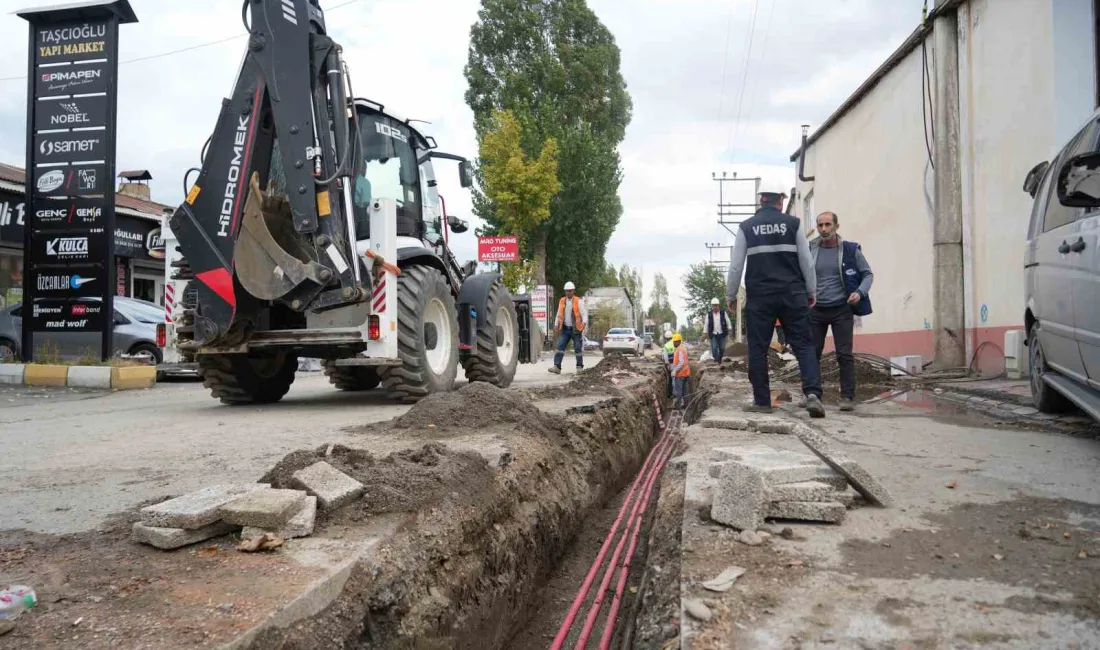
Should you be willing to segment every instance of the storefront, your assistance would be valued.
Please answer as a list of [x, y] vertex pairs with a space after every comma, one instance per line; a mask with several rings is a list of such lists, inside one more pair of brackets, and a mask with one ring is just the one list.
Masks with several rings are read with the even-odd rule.
[[[133, 297], [160, 304], [164, 301], [165, 252], [161, 229], [165, 206], [140, 198], [118, 192], [116, 196], [115, 225], [115, 261], [117, 273], [116, 295]], [[22, 301], [23, 283], [23, 246], [25, 209], [23, 179], [23, 170], [0, 164], [0, 309]]]

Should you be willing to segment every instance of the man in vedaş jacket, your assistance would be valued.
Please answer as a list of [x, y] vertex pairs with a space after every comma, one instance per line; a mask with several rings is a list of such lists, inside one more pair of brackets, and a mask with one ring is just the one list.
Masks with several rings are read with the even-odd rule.
[[856, 386], [853, 353], [854, 316], [864, 316], [872, 313], [869, 293], [873, 280], [873, 273], [857, 242], [843, 240], [837, 232], [839, 220], [835, 213], [827, 211], [817, 215], [817, 229], [820, 236], [809, 245], [816, 272], [816, 303], [810, 313], [811, 327], [818, 359], [822, 356], [827, 332], [831, 327], [840, 372], [841, 392], [840, 411], [853, 411]]
[[577, 371], [583, 369], [583, 331], [585, 325], [580, 307], [580, 299], [575, 294], [575, 285], [571, 280], [564, 285], [565, 294], [559, 301], [555, 327], [555, 331], [558, 332], [554, 365], [548, 371], [555, 374], [560, 374], [565, 349], [569, 341], [573, 342]]

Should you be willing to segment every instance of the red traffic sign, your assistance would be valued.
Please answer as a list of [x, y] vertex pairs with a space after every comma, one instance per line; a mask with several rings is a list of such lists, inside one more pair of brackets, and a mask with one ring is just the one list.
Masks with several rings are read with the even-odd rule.
[[478, 241], [478, 262], [515, 262], [519, 260], [519, 245], [517, 236], [479, 236]]

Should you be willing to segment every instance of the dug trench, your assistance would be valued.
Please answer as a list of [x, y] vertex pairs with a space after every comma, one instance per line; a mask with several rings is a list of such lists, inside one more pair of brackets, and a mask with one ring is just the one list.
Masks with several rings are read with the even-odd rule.
[[[567, 568], [592, 562], [591, 538], [634, 478], [659, 435], [658, 409], [668, 416], [664, 369], [659, 363], [610, 356], [566, 385], [536, 389], [500, 389], [480, 383], [425, 399], [394, 421], [351, 428], [357, 442], [292, 452], [258, 481], [289, 488], [292, 473], [322, 459], [365, 485], [364, 497], [336, 510], [319, 513], [314, 533], [269, 553], [240, 553], [233, 534], [167, 553], [130, 541], [129, 526], [140, 518], [137, 509], [119, 514], [96, 531], [59, 537], [10, 530], [0, 536], [0, 577], [14, 576], [40, 586], [40, 607], [24, 616], [2, 642], [12, 648], [217, 647], [248, 648], [478, 648], [545, 647], [564, 611], [561, 598], [546, 599], [548, 589], [570, 594], [580, 585]], [[616, 641], [632, 626], [633, 599], [642, 576], [632, 571], [629, 582], [634, 588], [623, 605]], [[643, 567], [649, 532], [648, 520], [640, 538], [636, 567]]]

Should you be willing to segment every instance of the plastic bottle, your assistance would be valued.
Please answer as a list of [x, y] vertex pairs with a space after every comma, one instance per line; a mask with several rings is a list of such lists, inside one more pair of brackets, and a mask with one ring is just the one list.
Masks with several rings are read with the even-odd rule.
[[24, 610], [34, 608], [37, 604], [36, 594], [32, 588], [21, 585], [0, 585], [0, 620], [14, 620], [20, 616]]

